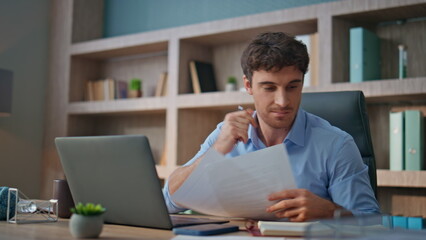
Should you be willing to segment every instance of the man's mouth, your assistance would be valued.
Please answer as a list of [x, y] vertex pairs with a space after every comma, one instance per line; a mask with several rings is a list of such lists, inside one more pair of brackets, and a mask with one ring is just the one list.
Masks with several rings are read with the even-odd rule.
[[290, 114], [292, 112], [291, 109], [285, 109], [283, 110], [271, 110], [271, 113], [275, 116], [279, 117], [283, 117]]

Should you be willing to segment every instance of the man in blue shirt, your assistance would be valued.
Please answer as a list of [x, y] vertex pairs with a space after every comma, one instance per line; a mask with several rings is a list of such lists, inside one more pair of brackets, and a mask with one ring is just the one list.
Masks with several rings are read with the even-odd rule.
[[368, 168], [363, 162], [358, 149], [352, 137], [338, 128], [332, 126], [326, 121], [299, 108], [301, 100], [304, 75], [307, 71], [309, 58], [305, 45], [284, 33], [261, 33], [249, 44], [242, 55], [241, 62], [244, 74], [243, 79], [246, 90], [253, 98], [256, 111], [248, 109], [227, 114], [224, 119], [202, 144], [199, 152], [189, 162], [172, 173], [163, 190], [169, 211], [176, 212], [184, 210], [172, 201], [171, 196], [182, 184], [202, 160], [205, 153], [211, 147], [228, 157], [237, 156], [278, 144], [284, 143], [287, 149], [292, 169], [298, 188], [277, 192], [265, 197], [274, 202], [265, 211], [272, 212], [279, 218], [287, 218], [291, 221], [305, 221], [313, 219], [332, 217], [336, 209], [348, 210], [355, 215], [379, 212], [379, 208], [369, 181]]

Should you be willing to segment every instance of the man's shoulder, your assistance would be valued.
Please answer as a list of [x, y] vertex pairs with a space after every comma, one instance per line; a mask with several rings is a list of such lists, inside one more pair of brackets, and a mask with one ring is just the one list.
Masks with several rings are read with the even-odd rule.
[[337, 127], [330, 124], [327, 120], [320, 117], [311, 113], [305, 111], [306, 117], [306, 127], [310, 130], [312, 135], [317, 135], [321, 137], [346, 138], [351, 137], [348, 133], [341, 129]]

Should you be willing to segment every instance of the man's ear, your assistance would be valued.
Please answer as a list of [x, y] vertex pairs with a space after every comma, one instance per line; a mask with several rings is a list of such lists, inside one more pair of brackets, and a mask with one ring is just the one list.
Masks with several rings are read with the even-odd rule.
[[251, 83], [246, 76], [247, 75], [243, 75], [244, 86], [247, 92], [251, 95], [253, 94], [252, 89]]

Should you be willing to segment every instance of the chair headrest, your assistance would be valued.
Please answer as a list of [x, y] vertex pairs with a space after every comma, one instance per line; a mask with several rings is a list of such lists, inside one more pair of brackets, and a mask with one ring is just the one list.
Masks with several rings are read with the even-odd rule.
[[362, 91], [346, 91], [342, 92], [327, 92], [303, 93], [301, 106], [304, 110], [320, 117], [328, 121], [331, 125], [335, 126], [348, 133], [352, 136], [361, 153], [362, 157], [375, 155], [374, 154], [372, 147], [368, 117], [365, 106], [365, 98]]

